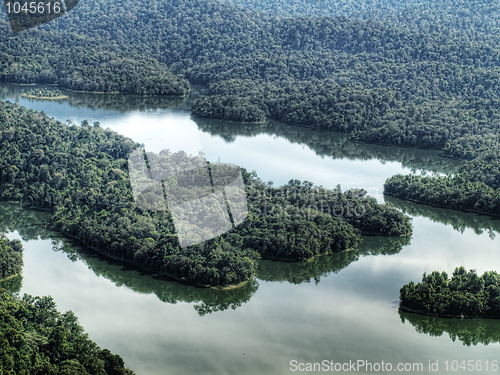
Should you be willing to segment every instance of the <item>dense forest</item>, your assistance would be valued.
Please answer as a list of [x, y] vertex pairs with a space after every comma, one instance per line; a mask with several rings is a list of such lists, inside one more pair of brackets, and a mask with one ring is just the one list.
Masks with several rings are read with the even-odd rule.
[[500, 189], [491, 187], [484, 183], [479, 181], [473, 182], [463, 177], [462, 173], [452, 177], [428, 177], [409, 175], [397, 175], [390, 178], [384, 183], [384, 193], [393, 196], [435, 206], [481, 213], [496, 216], [500, 216]]
[[23, 248], [21, 242], [18, 240], [13, 240], [11, 241], [3, 235], [0, 234], [0, 280], [2, 280], [13, 276], [18, 275], [22, 272], [23, 261], [22, 254]]
[[[360, 233], [394, 236], [408, 235], [411, 231], [410, 219], [390, 205], [380, 205], [363, 190], [342, 191], [339, 187], [332, 190], [314, 187], [312, 183], [292, 180], [288, 185], [276, 188], [262, 182], [255, 173], [242, 172], [247, 194], [248, 218], [241, 224], [223, 235], [183, 249], [179, 244], [171, 212], [146, 210], [137, 205], [132, 192], [127, 160], [130, 154], [141, 146], [107, 129], [103, 130], [97, 122], [92, 125], [84, 121], [81, 126], [61, 124], [41, 113], [8, 103], [0, 103], [0, 200], [21, 201], [29, 206], [52, 211], [51, 228], [81, 240], [87, 245], [109, 256], [130, 262], [144, 269], [165, 274], [184, 281], [204, 285], [218, 285], [237, 284], [247, 280], [255, 273], [256, 262], [262, 257], [296, 260], [306, 260], [320, 254], [343, 251], [356, 247], [360, 240]], [[166, 151], [155, 156], [160, 166], [171, 158], [187, 163], [197, 159], [182, 152], [173, 154]], [[182, 189], [182, 176], [173, 182], [172, 189]], [[179, 200], [189, 196], [185, 190], [178, 193]]]
[[[195, 115], [238, 121], [258, 122], [268, 119], [324, 130], [350, 132], [355, 139], [382, 144], [401, 145], [439, 150], [446, 156], [472, 162], [464, 166], [464, 178], [473, 182], [481, 181], [498, 191], [500, 102], [498, 81], [500, 83], [499, 15], [494, 5], [487, 1], [448, 0], [438, 3], [407, 1], [372, 1], [328, 3], [324, 1], [298, 2], [261, 2], [257, 0], [240, 0], [241, 4], [254, 10], [225, 2], [190, 0], [151, 0], [147, 2], [90, 0], [79, 4], [65, 16], [24, 32], [12, 34], [6, 21], [0, 25], [0, 79], [12, 82], [37, 82], [56, 83], [63, 87], [91, 91], [120, 91], [134, 94], [183, 95], [189, 90], [187, 82], [210, 87], [208, 96], [192, 103]], [[438, 180], [431, 179], [421, 188], [427, 192], [417, 200], [424, 202], [440, 188]], [[452, 194], [459, 194], [466, 186], [456, 179], [447, 183]], [[454, 202], [454, 208], [471, 209], [468, 202]]]
[[497, 272], [493, 271], [485, 272], [482, 276], [478, 276], [475, 270], [466, 271], [464, 267], [455, 269], [450, 280], [445, 272], [435, 271], [428, 275], [424, 273], [421, 282], [416, 284], [411, 282], [400, 289], [400, 308], [405, 311], [445, 317], [462, 317], [471, 318], [475, 317], [500, 318], [500, 278]]
[[[263, 261], [259, 262], [254, 280], [238, 288], [228, 290], [223, 293], [214, 293], [208, 288], [193, 288], [187, 285], [165, 282], [165, 278], [149, 276], [145, 276], [137, 271], [134, 267], [119, 261], [109, 262], [103, 262], [101, 257], [97, 257], [93, 250], [78, 246], [75, 240], [64, 238], [53, 240], [53, 250], [65, 253], [72, 260], [80, 260], [98, 276], [104, 277], [117, 285], [123, 285], [132, 290], [145, 294], [154, 293], [162, 302], [174, 304], [180, 302], [197, 303], [194, 307], [200, 315], [228, 309], [235, 309], [249, 301], [259, 287], [258, 280], [298, 284], [306, 282], [312, 282], [319, 283], [321, 279], [332, 273], [336, 273], [365, 256], [386, 255], [398, 254], [402, 249], [410, 243], [410, 236], [400, 237], [393, 237], [369, 236], [364, 239], [356, 250], [317, 257], [307, 262], [293, 262]], [[5, 202], [0, 202], [0, 231], [15, 231], [26, 241], [40, 238], [45, 239], [51, 238], [51, 232], [43, 226], [43, 222], [49, 218], [50, 214], [46, 212], [33, 210], [26, 210], [20, 204]], [[6, 288], [3, 282], [1, 287]]]
[[[193, 306], [201, 316], [216, 311], [222, 311], [230, 308], [234, 309], [249, 301], [258, 288], [258, 284], [255, 279], [238, 288], [228, 290], [223, 293], [215, 293], [209, 288], [195, 288], [180, 283], [166, 282], [167, 278], [156, 275], [145, 275], [132, 265], [124, 262], [107, 258], [84, 246], [77, 240], [58, 236], [56, 232], [47, 229], [44, 223], [50, 219], [50, 213], [38, 210], [28, 210], [18, 203], [0, 202], [0, 232], [17, 232], [25, 242], [40, 239], [51, 240], [54, 251], [64, 253], [72, 261], [80, 260], [97, 276], [106, 278], [118, 286], [124, 285], [131, 290], [144, 294], [155, 294], [162, 302], [174, 304], [180, 302], [197, 303]], [[18, 279], [1, 282], [0, 287], [16, 293], [20, 292], [20, 281], [22, 277]], [[275, 268], [279, 268], [283, 264], [291, 264], [278, 262]], [[310, 263], [307, 262], [297, 262], [305, 267]], [[401, 240], [398, 238], [391, 238], [387, 240]]]
[[100, 348], [88, 338], [82, 327], [78, 324], [77, 317], [70, 311], [63, 314], [58, 312], [54, 301], [49, 297], [33, 297], [25, 294], [23, 298], [13, 296], [2, 289], [0, 293], [0, 367], [3, 374], [14, 374], [18, 375], [39, 374], [70, 375], [89, 375], [100, 374], [107, 375], [134, 374], [131, 370], [125, 369], [123, 359], [117, 355], [112, 354], [109, 350]]

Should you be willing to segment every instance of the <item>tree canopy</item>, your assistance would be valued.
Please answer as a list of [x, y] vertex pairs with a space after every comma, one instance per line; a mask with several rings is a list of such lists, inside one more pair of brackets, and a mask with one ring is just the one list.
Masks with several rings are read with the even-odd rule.
[[407, 311], [425, 314], [449, 317], [465, 317], [469, 318], [476, 317], [500, 318], [500, 277], [496, 271], [485, 272], [482, 276], [478, 276], [475, 270], [466, 271], [464, 267], [457, 267], [449, 280], [447, 273], [434, 271], [430, 274], [424, 274], [420, 283], [415, 284], [411, 282], [400, 289], [400, 309]]

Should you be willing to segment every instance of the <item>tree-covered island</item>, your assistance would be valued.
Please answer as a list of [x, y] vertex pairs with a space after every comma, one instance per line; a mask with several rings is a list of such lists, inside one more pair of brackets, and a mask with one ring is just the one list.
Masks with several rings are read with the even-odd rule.
[[[69, 236], [79, 239], [87, 245], [108, 256], [130, 262], [143, 269], [167, 275], [189, 283], [214, 286], [239, 284], [251, 278], [261, 257], [292, 260], [307, 260], [317, 255], [348, 250], [357, 246], [362, 233], [387, 236], [403, 236], [411, 234], [411, 225], [408, 217], [389, 204], [379, 204], [363, 190], [350, 190], [315, 188], [312, 183], [293, 180], [284, 186], [275, 188], [261, 181], [255, 173], [242, 172], [247, 195], [248, 216], [242, 224], [222, 235], [201, 243], [184, 248], [180, 248], [170, 211], [146, 211], [136, 204], [132, 192], [127, 160], [130, 154], [140, 146], [131, 140], [98, 125], [90, 126], [85, 120], [81, 126], [61, 124], [42, 113], [1, 101], [0, 106], [0, 200], [20, 201], [30, 207], [52, 211], [51, 228]], [[172, 166], [181, 161], [186, 163], [195, 158], [182, 153], [165, 153], [157, 155], [159, 165]], [[187, 194], [181, 185], [173, 181], [165, 188], [180, 189], [180, 198]]]
[[400, 308], [404, 311], [412, 312], [443, 317], [472, 318], [500, 318], [500, 275], [495, 271], [485, 272], [482, 276], [478, 276], [475, 270], [466, 271], [464, 267], [455, 269], [450, 280], [446, 272], [435, 271], [428, 275], [424, 273], [421, 282], [416, 284], [411, 282], [400, 289]]
[[56, 89], [52, 90], [45, 88], [39, 88], [35, 89], [32, 89], [28, 92], [21, 95], [24, 97], [43, 100], [60, 100], [68, 98], [68, 96], [63, 94], [61, 91]]

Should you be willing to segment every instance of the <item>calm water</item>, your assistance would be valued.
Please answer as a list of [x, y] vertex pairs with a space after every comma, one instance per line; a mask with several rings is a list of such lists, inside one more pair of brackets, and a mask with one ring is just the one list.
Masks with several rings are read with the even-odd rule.
[[[22, 238], [25, 248], [22, 284], [13, 282], [9, 287], [35, 295], [52, 295], [61, 311], [73, 310], [93, 340], [123, 357], [127, 365], [138, 374], [290, 374], [290, 361], [307, 362], [363, 360], [373, 363], [423, 363], [424, 373], [428, 373], [428, 363], [438, 360], [440, 373], [445, 371], [444, 360], [499, 360], [500, 322], [480, 320], [450, 320], [399, 314], [397, 307], [400, 287], [411, 280], [420, 281], [422, 273], [436, 270], [450, 272], [459, 265], [481, 272], [500, 269], [500, 222], [483, 216], [438, 209], [390, 199], [398, 207], [413, 217], [414, 232], [410, 240], [366, 237], [358, 250], [319, 259], [310, 263], [287, 263], [262, 261], [254, 282], [239, 290], [223, 293], [183, 285], [144, 274], [128, 266], [107, 260], [69, 240], [42, 229], [46, 213], [24, 210], [15, 204], [0, 203], [0, 231], [8, 231], [11, 238]], [[262, 179], [279, 185], [295, 177], [331, 188], [341, 183], [342, 188], [363, 187], [383, 202], [382, 185], [386, 178], [397, 173], [447, 174], [455, 172], [457, 164], [440, 157], [434, 152], [351, 143], [344, 135], [320, 133], [274, 123], [258, 126], [191, 119], [187, 111], [189, 100], [181, 101], [69, 93], [71, 100], [62, 104], [25, 100], [19, 96], [28, 86], [0, 86], [0, 98], [45, 112], [59, 120], [79, 123], [87, 117], [145, 144], [168, 132], [172, 135], [196, 134], [208, 159], [234, 163], [257, 172]]]

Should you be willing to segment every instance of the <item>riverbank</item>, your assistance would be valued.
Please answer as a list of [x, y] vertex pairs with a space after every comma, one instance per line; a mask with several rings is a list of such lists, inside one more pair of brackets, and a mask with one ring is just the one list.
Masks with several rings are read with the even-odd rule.
[[490, 315], [474, 316], [470, 316], [462, 314], [458, 315], [444, 314], [436, 314], [425, 312], [421, 310], [407, 308], [400, 305], [399, 308], [401, 311], [418, 314], [421, 315], [437, 317], [441, 318], [454, 319], [493, 319], [498, 321], [499, 319], [500, 318], [496, 317]]

